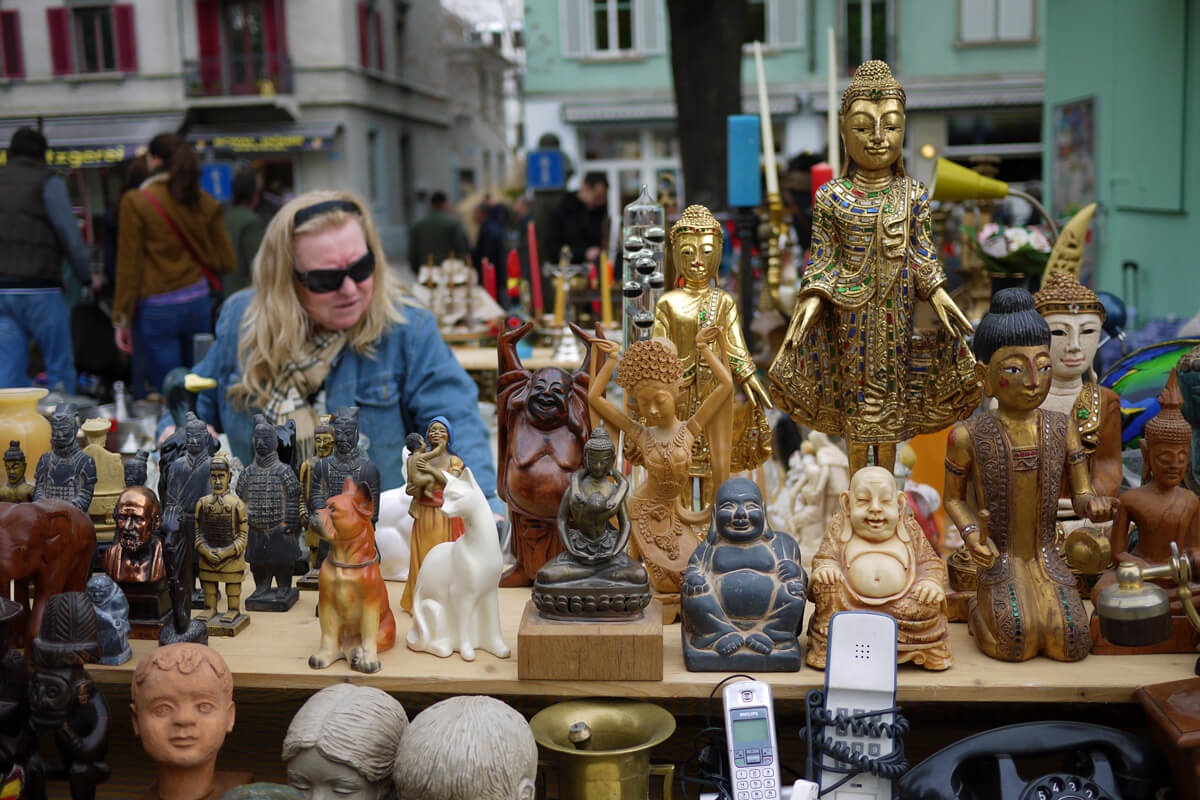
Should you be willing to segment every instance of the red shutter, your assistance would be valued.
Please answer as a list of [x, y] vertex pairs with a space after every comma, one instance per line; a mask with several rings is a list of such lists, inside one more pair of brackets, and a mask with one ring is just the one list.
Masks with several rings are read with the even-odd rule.
[[20, 30], [19, 11], [15, 10], [0, 11], [0, 48], [3, 52], [3, 73], [6, 78], [24, 78], [24, 71], [22, 45]]
[[134, 10], [132, 4], [114, 4], [113, 12], [116, 46], [116, 66], [118, 71], [136, 73], [138, 69], [136, 31], [134, 23]]
[[264, 0], [263, 5], [265, 54], [266, 73], [273, 79], [279, 79], [284, 70], [284, 62], [287, 52], [287, 35], [284, 0]]
[[73, 72], [73, 62], [70, 29], [70, 17], [69, 10], [64, 7], [53, 7], [46, 10], [51, 53], [52, 71], [55, 76], [70, 74]]
[[220, 92], [222, 79], [219, 6], [217, 0], [196, 0], [197, 34], [199, 53], [199, 74], [204, 93]]
[[361, 65], [365, 68], [371, 67], [370, 63], [368, 17], [369, 9], [367, 3], [360, 1], [357, 6], [358, 14], [358, 24], [360, 48], [360, 59]]
[[382, 72], [386, 67], [386, 62], [384, 46], [382, 18], [383, 18], [382, 10], [377, 7], [373, 15], [373, 24], [377, 50], [375, 67]]

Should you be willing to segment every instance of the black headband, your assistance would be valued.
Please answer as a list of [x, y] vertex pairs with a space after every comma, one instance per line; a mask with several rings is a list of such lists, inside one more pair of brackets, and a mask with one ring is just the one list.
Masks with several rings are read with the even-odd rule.
[[297, 228], [313, 218], [332, 211], [339, 210], [353, 213], [359, 216], [363, 216], [361, 210], [355, 203], [345, 200], [329, 200], [306, 206], [295, 213], [293, 220], [293, 228]]

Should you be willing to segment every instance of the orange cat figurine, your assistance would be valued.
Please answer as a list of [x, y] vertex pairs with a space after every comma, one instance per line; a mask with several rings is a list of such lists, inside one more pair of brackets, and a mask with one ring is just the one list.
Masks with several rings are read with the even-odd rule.
[[320, 649], [309, 658], [309, 667], [322, 669], [345, 657], [354, 671], [375, 673], [382, 667], [378, 654], [391, 648], [395, 642], [396, 628], [380, 566], [380, 558], [375, 546], [372, 519], [375, 503], [368, 484], [355, 484], [351, 478], [346, 478], [341, 494], [329, 497], [326, 508], [319, 511], [318, 535], [330, 543], [329, 553], [320, 569], [318, 609], [321, 631]]

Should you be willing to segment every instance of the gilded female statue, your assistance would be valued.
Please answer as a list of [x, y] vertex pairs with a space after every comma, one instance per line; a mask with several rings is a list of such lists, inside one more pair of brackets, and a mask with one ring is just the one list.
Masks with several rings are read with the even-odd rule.
[[409, 510], [414, 519], [412, 534], [409, 574], [400, 604], [405, 611], [412, 613], [413, 594], [421, 563], [432, 547], [455, 538], [455, 523], [442, 512], [442, 495], [445, 484], [444, 471], [457, 476], [462, 474], [463, 461], [450, 451], [452, 433], [449, 421], [440, 416], [433, 419], [426, 430], [427, 451], [411, 454], [407, 470], [408, 483], [405, 491], [414, 498]]
[[[973, 361], [961, 335], [971, 333], [971, 325], [943, 287], [946, 279], [933, 246], [928, 192], [923, 184], [905, 174], [901, 157], [905, 126], [905, 92], [883, 61], [868, 61], [859, 67], [841, 99], [840, 128], [847, 157], [844, 175], [823, 185], [815, 196], [811, 256], [804, 273], [785, 343], [770, 369], [774, 398], [799, 423], [847, 440], [851, 475], [867, 464], [869, 448], [875, 447], [875, 465], [893, 469], [897, 443], [921, 433], [939, 430], [973, 412], [980, 402]], [[929, 301], [941, 322], [941, 330], [914, 332], [916, 300]]]
[[[947, 443], [945, 509], [960, 531], [978, 570], [977, 594], [969, 603], [968, 622], [973, 637], [985, 654], [1003, 661], [1024, 661], [1042, 653], [1055, 660], [1074, 661], [1086, 657], [1091, 649], [1089, 626], [1072, 574], [1054, 546], [1058, 496], [1064, 472], [1068, 473], [1074, 511], [1098, 523], [1113, 517], [1115, 499], [1094, 494], [1078, 430], [1063, 414], [1039, 408], [1051, 387], [1050, 327], [1036, 311], [1030, 293], [1020, 288], [997, 292], [974, 337], [976, 371], [988, 395], [995, 398], [999, 406], [954, 425]], [[972, 486], [980, 508], [977, 514], [967, 502], [968, 485]]]
[[[694, 440], [691, 475], [701, 480], [701, 502], [705, 505], [711, 502], [713, 492], [731, 473], [755, 468], [770, 456], [770, 430], [764, 411], [773, 404], [758, 378], [743, 337], [736, 298], [715, 285], [723, 250], [723, 228], [706, 207], [692, 204], [671, 229], [671, 253], [676, 273], [683, 278], [683, 285], [665, 292], [656, 304], [653, 336], [669, 338], [677, 348], [683, 372], [684, 415], [691, 417], [718, 383], [697, 348], [697, 335], [706, 328], [717, 327], [724, 331], [725, 345], [723, 354], [735, 382], [744, 389], [750, 404], [748, 421], [735, 430], [732, 403], [726, 413], [719, 413]], [[690, 507], [693, 493], [690, 481], [684, 488], [683, 502]]]
[[652, 587], [664, 605], [665, 621], [672, 621], [678, 611], [681, 580], [689, 560], [709, 522], [709, 510], [691, 511], [683, 506], [680, 490], [691, 483], [691, 463], [694, 441], [707, 424], [731, 401], [733, 379], [728, 367], [713, 350], [720, 347], [721, 327], [705, 327], [696, 337], [696, 348], [716, 379], [716, 386], [687, 420], [679, 420], [676, 408], [681, 396], [682, 366], [671, 340], [657, 338], [633, 343], [621, 359], [617, 382], [625, 390], [632, 414], [646, 422], [640, 424], [603, 396], [616, 365], [617, 343], [606, 340], [592, 339], [593, 362], [605, 361], [589, 385], [588, 398], [591, 408], [610, 426], [619, 429], [636, 445], [637, 462], [646, 468], [646, 480], [633, 491], [628, 504], [631, 527], [631, 550], [644, 561]]

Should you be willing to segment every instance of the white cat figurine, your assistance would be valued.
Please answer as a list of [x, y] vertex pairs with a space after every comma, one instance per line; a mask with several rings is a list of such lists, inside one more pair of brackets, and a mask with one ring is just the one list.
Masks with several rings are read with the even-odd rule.
[[446, 472], [442, 511], [449, 517], [463, 519], [465, 532], [458, 540], [435, 545], [422, 562], [415, 587], [413, 606], [413, 625], [406, 637], [407, 646], [412, 650], [429, 652], [447, 658], [457, 649], [464, 660], [474, 661], [476, 648], [484, 649], [501, 658], [509, 657], [510, 649], [503, 639], [500, 620], [498, 586], [503, 567], [503, 559], [491, 508], [469, 469], [464, 467], [461, 478]]
[[381, 573], [386, 581], [406, 581], [408, 576], [413, 519], [408, 513], [412, 497], [401, 487], [381, 492], [379, 518], [375, 530], [376, 545], [381, 561]]

